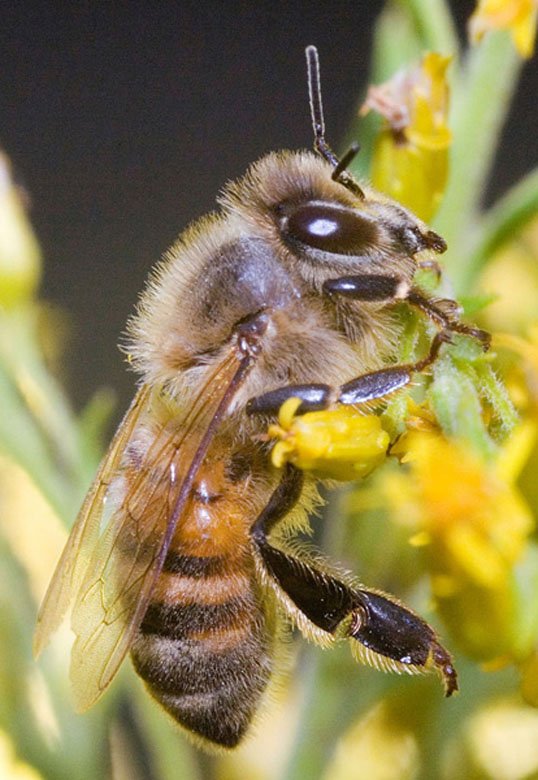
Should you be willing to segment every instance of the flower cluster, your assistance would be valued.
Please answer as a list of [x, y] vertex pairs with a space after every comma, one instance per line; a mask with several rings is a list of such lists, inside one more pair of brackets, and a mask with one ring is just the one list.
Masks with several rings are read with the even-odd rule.
[[451, 132], [448, 126], [449, 92], [447, 73], [451, 58], [428, 52], [417, 67], [400, 71], [388, 82], [379, 86], [371, 86], [361, 110], [363, 117], [370, 111], [376, 111], [384, 117], [385, 123], [376, 141], [371, 176], [374, 186], [402, 203], [427, 222], [436, 212], [446, 185], [448, 170], [448, 156], [451, 139]]
[[[511, 664], [520, 672], [520, 691], [528, 703], [538, 706], [538, 545], [535, 541], [538, 499], [535, 477], [538, 458], [538, 277], [535, 270], [538, 257], [538, 233], [529, 220], [536, 211], [536, 192], [522, 202], [510, 195], [489, 215], [476, 215], [483, 254], [469, 252], [468, 264], [476, 263], [474, 277], [482, 292], [465, 289], [466, 308], [493, 332], [493, 348], [486, 356], [467, 339], [457, 339], [418, 388], [391, 401], [380, 416], [378, 451], [370, 450], [375, 415], [340, 409], [297, 416], [298, 402], [282, 408], [280, 422], [270, 433], [280, 439], [273, 451], [273, 463], [277, 466], [288, 460], [317, 475], [347, 479], [368, 473], [383, 461], [381, 441], [390, 438], [389, 453], [400, 461], [400, 468], [380, 468], [366, 484], [356, 484], [341, 503], [353, 522], [361, 522], [361, 513], [385, 513], [416, 550], [437, 613], [456, 653], [481, 663], [484, 671], [494, 672]], [[370, 87], [360, 114], [377, 112], [383, 120], [373, 148], [371, 174], [373, 185], [429, 221], [435, 216], [450, 178], [449, 160], [452, 137], [449, 106], [451, 71], [459, 66], [448, 57], [429, 52], [415, 66], [401, 70], [385, 84]], [[531, 55], [536, 23], [537, 3], [483, 0], [469, 23], [471, 42], [479, 48], [484, 33], [495, 29], [509, 32], [521, 56]], [[347, 759], [363, 745], [365, 719], [341, 741]], [[345, 436], [360, 435], [364, 430], [364, 442], [345, 441]], [[464, 77], [461, 72], [452, 74], [462, 90]], [[485, 710], [476, 712], [476, 719], [490, 717]]]

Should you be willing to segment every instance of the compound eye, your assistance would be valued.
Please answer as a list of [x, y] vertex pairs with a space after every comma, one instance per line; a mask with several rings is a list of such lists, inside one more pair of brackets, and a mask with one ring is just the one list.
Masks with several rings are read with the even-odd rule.
[[286, 222], [285, 231], [291, 238], [295, 239], [308, 246], [332, 253], [350, 255], [359, 255], [374, 244], [377, 236], [377, 229], [373, 221], [359, 214], [355, 210], [323, 203], [310, 202], [296, 207], [289, 214]]

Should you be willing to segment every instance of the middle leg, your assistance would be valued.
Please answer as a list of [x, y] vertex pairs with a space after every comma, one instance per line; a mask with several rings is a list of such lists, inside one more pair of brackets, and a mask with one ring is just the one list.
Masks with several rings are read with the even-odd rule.
[[396, 365], [362, 375], [339, 387], [316, 383], [284, 386], [249, 400], [246, 410], [248, 414], [276, 414], [281, 406], [288, 398], [297, 397], [302, 401], [298, 413], [327, 409], [335, 403], [352, 405], [374, 402], [409, 384], [414, 373], [422, 371], [435, 361], [442, 343], [451, 341], [451, 334], [460, 333], [477, 339], [486, 351], [490, 344], [490, 335], [483, 330], [466, 325], [459, 320], [456, 313], [457, 304], [447, 299], [434, 300], [399, 276], [392, 276], [380, 274], [364, 274], [337, 278], [324, 282], [323, 289], [325, 295], [346, 297], [357, 301], [383, 303], [387, 304], [404, 301], [419, 309], [441, 329], [433, 339], [428, 356], [413, 364]]
[[298, 410], [299, 413], [324, 410], [336, 403], [347, 405], [358, 405], [377, 401], [402, 388], [410, 383], [414, 374], [422, 371], [433, 363], [437, 358], [441, 345], [450, 342], [450, 334], [441, 330], [433, 339], [428, 355], [415, 363], [396, 365], [364, 374], [338, 387], [322, 384], [287, 385], [268, 392], [249, 400], [246, 407], [247, 414], [277, 414], [283, 403], [288, 399], [294, 397], [299, 398], [302, 403]]
[[323, 286], [324, 294], [331, 296], [339, 296], [365, 302], [393, 303], [403, 301], [418, 309], [443, 330], [467, 335], [478, 340], [486, 351], [489, 347], [491, 339], [490, 334], [480, 329], [462, 323], [457, 316], [458, 306], [456, 302], [450, 299], [436, 299], [428, 297], [422, 290], [410, 284], [402, 277], [379, 274], [363, 274], [336, 278], [326, 281]]

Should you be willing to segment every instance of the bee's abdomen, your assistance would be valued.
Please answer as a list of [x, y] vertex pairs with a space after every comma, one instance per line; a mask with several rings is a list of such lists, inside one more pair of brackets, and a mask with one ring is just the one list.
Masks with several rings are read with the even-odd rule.
[[270, 675], [271, 665], [264, 615], [251, 572], [241, 559], [231, 560], [228, 556], [200, 557], [171, 553], [168, 557], [136, 639], [132, 647], [133, 662], [138, 673], [146, 681], [152, 694], [177, 721], [194, 733], [217, 744], [229, 747], [235, 746], [248, 728]]

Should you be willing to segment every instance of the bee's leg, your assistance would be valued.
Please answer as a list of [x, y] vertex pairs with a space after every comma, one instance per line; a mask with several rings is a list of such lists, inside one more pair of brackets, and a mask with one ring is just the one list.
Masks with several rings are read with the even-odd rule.
[[397, 365], [363, 375], [338, 388], [323, 384], [288, 385], [249, 400], [247, 407], [247, 414], [275, 414], [288, 398], [297, 396], [302, 402], [298, 413], [323, 410], [336, 403], [357, 404], [378, 400], [407, 385], [411, 381], [413, 373], [421, 371], [433, 363], [437, 356], [442, 342], [450, 342], [450, 334], [456, 332], [470, 336], [478, 340], [487, 351], [490, 344], [490, 334], [483, 330], [465, 325], [457, 317], [457, 303], [448, 299], [430, 300], [424, 293], [401, 278], [394, 276], [369, 274], [343, 277], [326, 281], [323, 287], [325, 294], [336, 295], [366, 302], [393, 303], [397, 301], [405, 301], [425, 313], [441, 329], [433, 341], [428, 355], [424, 359], [413, 364]]
[[302, 402], [298, 410], [299, 413], [323, 410], [336, 403], [352, 405], [376, 401], [410, 384], [414, 373], [422, 371], [433, 363], [437, 357], [442, 344], [450, 341], [450, 334], [443, 330], [434, 337], [428, 355], [417, 363], [396, 365], [364, 374], [339, 387], [322, 384], [288, 385], [266, 393], [249, 400], [246, 407], [247, 414], [276, 414], [284, 402], [291, 397], [299, 398]]
[[303, 481], [302, 472], [288, 464], [281, 481], [253, 526], [251, 533], [262, 561], [265, 573], [277, 588], [283, 604], [300, 628], [305, 619], [319, 630], [340, 638], [350, 637], [362, 645], [362, 659], [386, 669], [420, 672], [434, 668], [441, 674], [447, 697], [458, 689], [457, 677], [450, 655], [442, 646], [432, 628], [410, 610], [386, 595], [361, 588], [354, 588], [309, 563], [272, 546], [267, 536], [273, 526], [287, 514], [300, 497]]
[[366, 274], [342, 277], [326, 281], [323, 286], [324, 292], [328, 295], [337, 295], [359, 301], [384, 303], [388, 304], [399, 301], [404, 301], [419, 309], [430, 319], [438, 325], [442, 330], [464, 334], [476, 339], [482, 344], [485, 350], [489, 349], [491, 338], [490, 334], [480, 329], [465, 325], [458, 318], [458, 306], [456, 302], [449, 299], [431, 299], [418, 288], [411, 285], [405, 280], [398, 276], [375, 275]]
[[246, 405], [246, 411], [248, 415], [260, 414], [265, 415], [276, 415], [283, 403], [290, 398], [299, 398], [302, 402], [298, 410], [300, 414], [311, 411], [320, 411], [328, 408], [336, 401], [338, 394], [338, 389], [329, 385], [312, 383], [300, 385], [287, 385], [249, 399]]
[[443, 271], [441, 266], [438, 261], [429, 259], [431, 260], [424, 260], [417, 263], [417, 267], [422, 270], [430, 271], [434, 274], [437, 284], [441, 281], [443, 275]]
[[484, 350], [487, 351], [491, 344], [491, 334], [479, 328], [469, 326], [461, 322], [457, 317], [459, 310], [458, 304], [454, 301], [450, 299], [430, 299], [423, 292], [417, 288], [411, 287], [405, 300], [410, 304], [418, 308], [434, 322], [446, 331], [460, 333], [471, 337], [480, 342]]
[[438, 356], [440, 348], [443, 343], [450, 343], [450, 334], [442, 329], [434, 338], [431, 344], [429, 352], [426, 357], [416, 363], [391, 366], [387, 368], [365, 374], [341, 386], [338, 393], [337, 402], [346, 405], [353, 405], [375, 401], [384, 397], [404, 387], [410, 383], [414, 373], [420, 372], [427, 368], [434, 363]]

